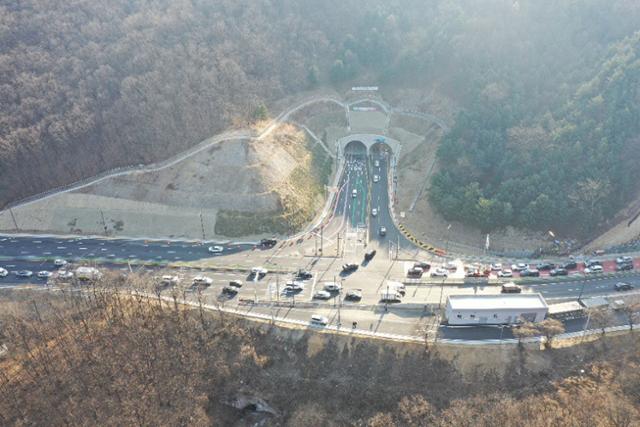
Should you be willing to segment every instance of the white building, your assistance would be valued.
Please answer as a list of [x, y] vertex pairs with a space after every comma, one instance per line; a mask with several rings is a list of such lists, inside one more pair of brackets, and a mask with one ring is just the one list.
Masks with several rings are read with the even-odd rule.
[[543, 297], [538, 293], [520, 294], [474, 295], [452, 295], [448, 296], [445, 313], [449, 325], [480, 325], [503, 324], [512, 324], [524, 321], [539, 322], [545, 319], [548, 311], [548, 307]]

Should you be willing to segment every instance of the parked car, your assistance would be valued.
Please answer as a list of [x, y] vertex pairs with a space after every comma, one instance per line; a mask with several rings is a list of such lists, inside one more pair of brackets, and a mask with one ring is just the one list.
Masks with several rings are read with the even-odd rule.
[[513, 277], [513, 273], [511, 269], [504, 269], [500, 271], [498, 271], [497, 276], [501, 278], [509, 278]]
[[520, 272], [521, 277], [539, 277], [540, 275], [540, 271], [534, 268], [528, 268]]
[[260, 246], [268, 248], [274, 247], [277, 243], [277, 240], [273, 238], [264, 238], [260, 240]]
[[633, 270], [634, 268], [634, 267], [633, 263], [629, 262], [630, 263], [625, 263], [617, 264], [616, 266], [616, 270], [619, 271]]
[[529, 268], [529, 265], [525, 263], [518, 263], [516, 264], [512, 264], [511, 269], [513, 271], [519, 272], [525, 270]]
[[632, 263], [633, 261], [632, 257], [628, 256], [621, 256], [617, 258], [616, 259], [616, 264], [621, 264]]
[[621, 282], [614, 284], [614, 289], [617, 291], [626, 291], [631, 290], [635, 287], [632, 284]]
[[298, 270], [295, 275], [295, 278], [298, 280], [308, 280], [312, 278], [313, 276], [314, 275], [310, 272], [305, 270]]
[[455, 262], [451, 261], [447, 263], [442, 267], [445, 268], [451, 272], [456, 272], [458, 267]]
[[229, 282], [229, 286], [237, 288], [241, 288], [243, 286], [243, 282], [238, 280], [232, 280]]
[[429, 270], [431, 266], [429, 263], [417, 261], [418, 262], [414, 262], [414, 267], [418, 267], [422, 269], [423, 271], [427, 271]]
[[421, 278], [423, 274], [423, 269], [419, 267], [416, 267], [414, 266], [407, 271], [407, 277], [414, 278]]
[[501, 289], [501, 293], [520, 293], [522, 292], [522, 288], [511, 281], [510, 283], [506, 283], [502, 285]]
[[491, 270], [494, 271], [501, 271], [503, 267], [501, 263], [492, 263], [491, 266]]
[[586, 268], [590, 268], [596, 266], [602, 266], [602, 265], [601, 261], [597, 260], [586, 260], [585, 262], [585, 266]]
[[339, 292], [341, 289], [342, 288], [340, 283], [332, 282], [328, 282], [324, 284], [324, 290], [330, 292]]
[[555, 268], [550, 271], [550, 276], [567, 276], [569, 271], [563, 268]]
[[382, 292], [380, 295], [380, 302], [385, 303], [394, 303], [401, 302], [402, 297], [399, 292], [391, 291], [389, 292]]
[[257, 278], [264, 277], [268, 272], [268, 270], [262, 267], [254, 267], [251, 270], [251, 274], [255, 277], [259, 277]]
[[345, 299], [351, 301], [360, 301], [362, 298], [362, 293], [361, 289], [351, 289], [345, 294]]
[[430, 273], [431, 277], [447, 277], [449, 272], [446, 269], [442, 268], [436, 268]]
[[318, 291], [313, 295], [314, 300], [315, 299], [317, 299], [326, 300], [331, 298], [331, 295], [328, 291], [322, 290]]
[[603, 273], [603, 271], [604, 271], [602, 266], [598, 264], [594, 265], [591, 265], [593, 266], [584, 269], [584, 274], [594, 274]]
[[536, 269], [540, 271], [547, 271], [551, 270], [555, 268], [555, 264], [551, 263], [541, 262], [543, 263], [539, 263], [536, 265]]
[[328, 317], [317, 314], [313, 314], [315, 315], [312, 315], [310, 320], [310, 324], [317, 326], [325, 326], [329, 324], [329, 322]]
[[217, 246], [210, 246], [208, 249], [209, 252], [214, 254], [218, 254], [223, 252], [224, 251], [224, 247], [215, 245]]
[[347, 263], [342, 266], [342, 271], [345, 273], [351, 273], [355, 271], [359, 268], [359, 265], [355, 263]]
[[168, 275], [164, 275], [163, 277], [162, 275], [160, 282], [162, 285], [169, 286], [173, 286], [177, 285], [180, 281], [180, 278], [177, 276]]
[[56, 276], [58, 280], [69, 280], [73, 278], [74, 277], [74, 273], [71, 271], [63, 270], [59, 270]]
[[231, 286], [226, 285], [228, 286], [224, 286], [222, 290], [222, 294], [225, 294], [231, 296], [236, 295], [238, 292], [238, 288]]
[[568, 270], [576, 269], [577, 267], [577, 263], [574, 261], [570, 261], [563, 263], [561, 266], [561, 268]]
[[7, 270], [3, 268], [0, 268], [0, 277], [5, 277], [9, 274]]
[[374, 258], [375, 254], [376, 256], [377, 251], [375, 249], [369, 252], [365, 253], [364, 258], [365, 261], [369, 261]]
[[210, 278], [206, 276], [197, 276], [193, 278], [192, 283], [193, 286], [199, 286], [206, 287], [210, 286], [213, 282], [214, 281]]
[[290, 293], [299, 292], [303, 290], [304, 288], [304, 284], [297, 281], [287, 281], [283, 290], [286, 293]]

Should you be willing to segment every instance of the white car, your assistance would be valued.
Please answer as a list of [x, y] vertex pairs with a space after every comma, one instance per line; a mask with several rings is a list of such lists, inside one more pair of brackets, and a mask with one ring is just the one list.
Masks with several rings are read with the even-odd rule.
[[210, 246], [207, 250], [211, 253], [218, 254], [223, 252], [224, 251], [224, 247], [215, 245], [217, 246]]
[[32, 271], [26, 270], [21, 270], [16, 273], [16, 276], [19, 277], [24, 278], [28, 278], [32, 276], [33, 275]]
[[378, 175], [373, 175], [373, 182], [376, 183], [380, 181], [380, 176]]
[[593, 266], [589, 268], [585, 268], [584, 273], [585, 274], [594, 274], [603, 273], [603, 267], [600, 265], [593, 265]]
[[160, 283], [163, 285], [170, 286], [176, 285], [179, 283], [180, 279], [178, 276], [164, 275], [161, 279]]
[[208, 286], [212, 284], [213, 280], [210, 278], [206, 276], [195, 276], [192, 281], [193, 285], [203, 285]]
[[512, 264], [511, 269], [513, 271], [517, 271], [517, 272], [525, 270], [529, 268], [529, 265], [525, 263], [519, 263], [515, 264]]
[[497, 276], [501, 278], [509, 278], [513, 277], [513, 273], [512, 270], [508, 269], [504, 269], [499, 271], [498, 270]]
[[376, 167], [380, 167], [380, 163], [379, 160], [375, 160], [374, 162], [374, 166]]
[[431, 273], [431, 277], [448, 277], [448, 272], [446, 269], [440, 268], [435, 268]]
[[37, 273], [37, 277], [42, 279], [46, 279], [52, 276], [52, 273], [49, 271], [43, 270], [45, 271], [40, 271]]
[[327, 291], [323, 290], [316, 292], [313, 296], [314, 299], [322, 299], [326, 300], [331, 298], [331, 294]]
[[320, 314], [315, 314], [311, 316], [310, 324], [320, 326], [325, 326], [329, 324], [329, 320], [326, 316], [318, 315]]
[[3, 268], [0, 268], [0, 277], [5, 277], [9, 274], [7, 270]]
[[339, 292], [341, 289], [341, 285], [340, 283], [332, 282], [328, 282], [324, 284], [324, 289], [325, 291], [334, 292]]
[[55, 259], [54, 262], [54, 266], [58, 267], [62, 267], [66, 265], [67, 263], [67, 261], [63, 259]]
[[301, 283], [297, 281], [290, 281], [286, 282], [284, 290], [285, 292], [289, 292], [300, 291], [304, 289], [304, 283]]
[[254, 267], [251, 269], [251, 273], [256, 276], [265, 276], [268, 272], [268, 270], [262, 267]]
[[501, 271], [503, 267], [501, 263], [494, 263], [492, 264], [491, 265], [491, 270], [494, 271]]
[[357, 193], [357, 189], [353, 189], [352, 192], [352, 196], [353, 198], [357, 197], [358, 191]]
[[371, 214], [373, 217], [377, 216], [378, 212], [377, 208], [373, 208], [371, 212]]
[[60, 270], [57, 274], [57, 278], [63, 280], [68, 280], [73, 278], [74, 274], [72, 271]]

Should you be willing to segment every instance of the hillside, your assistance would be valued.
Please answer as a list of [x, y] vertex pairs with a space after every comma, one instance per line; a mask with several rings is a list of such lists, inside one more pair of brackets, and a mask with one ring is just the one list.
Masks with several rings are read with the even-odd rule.
[[634, 334], [573, 348], [544, 351], [529, 349], [456, 349], [398, 345], [353, 338], [341, 338], [300, 330], [285, 331], [265, 325], [247, 323], [219, 314], [167, 305], [160, 307], [154, 300], [114, 294], [110, 291], [95, 291], [83, 297], [64, 292], [55, 294], [4, 291], [0, 301], [1, 343], [7, 345], [7, 352], [0, 362], [0, 419], [3, 425], [248, 425], [333, 426], [342, 425], [396, 426], [417, 425], [452, 426], [533, 426], [566, 425], [632, 426], [640, 423], [640, 387], [638, 337]]

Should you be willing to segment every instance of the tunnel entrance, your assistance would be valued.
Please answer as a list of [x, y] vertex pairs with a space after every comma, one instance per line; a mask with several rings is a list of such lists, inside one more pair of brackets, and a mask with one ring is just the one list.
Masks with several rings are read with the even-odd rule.
[[344, 153], [347, 155], [359, 155], [366, 156], [367, 152], [367, 148], [363, 142], [356, 140], [355, 140], [348, 142], [344, 149]]

